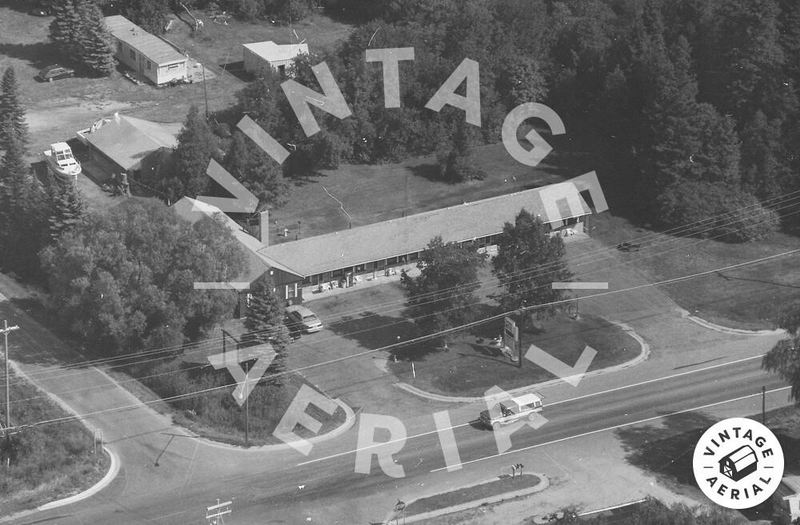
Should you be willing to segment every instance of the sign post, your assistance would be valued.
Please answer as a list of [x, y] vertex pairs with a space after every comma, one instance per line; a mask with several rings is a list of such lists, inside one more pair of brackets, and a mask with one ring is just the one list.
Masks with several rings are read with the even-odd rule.
[[516, 352], [517, 356], [517, 366], [520, 367], [522, 362], [521, 355], [521, 347], [519, 339], [519, 330], [515, 321], [509, 317], [505, 317], [503, 337], [503, 345], [511, 351], [512, 357]]

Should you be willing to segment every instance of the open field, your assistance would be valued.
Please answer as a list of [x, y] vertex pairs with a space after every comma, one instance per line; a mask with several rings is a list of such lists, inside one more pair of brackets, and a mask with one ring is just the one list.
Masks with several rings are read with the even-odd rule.
[[315, 50], [328, 48], [348, 35], [351, 27], [317, 14], [291, 28], [275, 26], [267, 22], [251, 23], [232, 20], [229, 25], [218, 25], [207, 19], [203, 33], [193, 38], [187, 24], [177, 18], [172, 29], [165, 37], [203, 63], [216, 77], [203, 86], [203, 82], [171, 88], [156, 88], [150, 85], [135, 85], [117, 72], [109, 78], [99, 79], [75, 77], [50, 83], [37, 82], [34, 77], [39, 70], [48, 65], [61, 61], [55, 45], [48, 40], [48, 28], [53, 17], [35, 17], [9, 7], [0, 7], [0, 72], [11, 65], [15, 68], [33, 139], [30, 146], [31, 156], [37, 156], [52, 142], [73, 137], [76, 131], [89, 126], [94, 120], [117, 111], [139, 117], [162, 122], [182, 122], [191, 104], [203, 107], [206, 89], [210, 111], [224, 110], [235, 102], [235, 95], [247, 82], [223, 69], [228, 62], [242, 61], [240, 44], [271, 39], [283, 43], [295, 42], [293, 30]]
[[[0, 470], [0, 516], [11, 514], [77, 493], [90, 487], [104, 476], [109, 467], [109, 459], [99, 446], [94, 450], [92, 434], [77, 420], [51, 425], [28, 428], [10, 438], [16, 445], [10, 468], [6, 468], [4, 446], [0, 445], [0, 455], [2, 466]], [[11, 374], [12, 425], [18, 426], [68, 416], [63, 410], [41, 394], [39, 390], [22, 379]], [[5, 422], [5, 402], [0, 411]]]
[[[301, 236], [317, 235], [364, 225], [449, 206], [455, 205], [559, 182], [582, 173], [568, 171], [562, 167], [570, 161], [570, 154], [555, 152], [535, 168], [522, 165], [512, 158], [501, 143], [475, 147], [476, 164], [486, 172], [485, 179], [459, 184], [450, 184], [433, 178], [432, 174], [436, 160], [433, 155], [394, 164], [370, 165], [341, 165], [337, 170], [322, 170], [317, 176], [294, 184], [285, 207], [271, 212], [270, 219], [274, 226], [270, 232], [270, 242], [275, 243], [285, 239], [276, 235], [285, 227], [290, 229], [289, 239], [294, 239], [299, 220]], [[347, 213], [343, 212], [336, 199], [340, 200]]]
[[[707, 320], [734, 327], [754, 329], [773, 328], [780, 312], [790, 301], [800, 299], [800, 253], [755, 265], [720, 272], [665, 286], [664, 290], [683, 308]], [[676, 237], [635, 228], [626, 220], [606, 213], [592, 218], [592, 236], [604, 241], [611, 250], [620, 242], [627, 241], [642, 244], [641, 251], [623, 255], [627, 262], [646, 274], [653, 282], [729, 266], [800, 248], [800, 239], [792, 235], [777, 233], [767, 239], [750, 243], [734, 244], [705, 239]]]

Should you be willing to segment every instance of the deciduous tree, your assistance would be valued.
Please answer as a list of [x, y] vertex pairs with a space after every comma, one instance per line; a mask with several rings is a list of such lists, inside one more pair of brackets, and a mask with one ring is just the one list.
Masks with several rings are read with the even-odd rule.
[[[566, 266], [564, 242], [560, 236], [550, 236], [550, 228], [537, 217], [533, 217], [528, 211], [523, 209], [518, 213], [514, 224], [506, 223], [498, 240], [498, 255], [492, 260], [493, 270], [506, 291], [498, 298], [504, 309], [508, 310], [545, 304], [560, 300], [563, 296], [564, 291], [551, 288], [554, 281], [567, 281], [571, 279], [571, 273]], [[555, 311], [554, 306], [533, 310], [537, 315], [544, 316]]]
[[123, 0], [119, 2], [120, 10], [124, 16], [138, 25], [150, 33], [158, 35], [163, 33], [167, 20], [169, 14], [168, 3], [161, 0]]
[[232, 313], [236, 300], [234, 292], [194, 290], [193, 283], [197, 281], [225, 282], [234, 279], [244, 268], [244, 255], [229, 231], [210, 218], [204, 218], [193, 225], [175, 215], [172, 210], [153, 200], [130, 199], [106, 212], [95, 214], [60, 236], [54, 244], [43, 250], [41, 257], [48, 279], [51, 307], [69, 330], [82, 339], [93, 349], [105, 355], [134, 352], [149, 347], [179, 347], [185, 341], [202, 337], [213, 325]]
[[471, 319], [472, 309], [479, 300], [474, 293], [479, 287], [478, 270], [485, 262], [485, 256], [471, 247], [463, 247], [454, 242], [444, 243], [441, 237], [435, 237], [421, 254], [418, 266], [422, 273], [414, 279], [404, 274], [402, 280], [415, 321], [425, 332], [432, 333], [466, 323]]

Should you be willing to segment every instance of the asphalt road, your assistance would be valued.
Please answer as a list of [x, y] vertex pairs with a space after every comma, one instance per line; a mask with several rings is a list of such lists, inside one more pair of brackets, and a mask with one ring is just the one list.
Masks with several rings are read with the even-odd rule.
[[[391, 508], [393, 495], [427, 483], [447, 484], [450, 479], [456, 487], [459, 475], [446, 471], [442, 450], [433, 422], [431, 411], [404, 423], [409, 435], [405, 445], [393, 459], [404, 468], [404, 478], [393, 478], [384, 474], [373, 457], [370, 475], [355, 473], [355, 453], [358, 425], [335, 440], [316, 446], [308, 458], [292, 450], [277, 452], [234, 452], [223, 449], [197, 454], [198, 446], [188, 438], [179, 438], [162, 457], [162, 468], [175, 470], [149, 494], [132, 497], [127, 485], [147, 483], [147, 479], [127, 479], [125, 472], [107, 489], [86, 502], [35, 514], [15, 522], [27, 524], [56, 522], [70, 524], [97, 523], [205, 523], [205, 506], [232, 499], [234, 512], [225, 523], [375, 523], [385, 516], [375, 510], [376, 502], [385, 501], [385, 508]], [[527, 451], [640, 422], [657, 424], [659, 417], [694, 409], [712, 412], [717, 408], [735, 409], [740, 416], [755, 413], [760, 409], [760, 389], [766, 385], [771, 407], [788, 404], [788, 386], [760, 370], [760, 359], [748, 359], [725, 365], [676, 374], [668, 378], [552, 402], [543, 410], [548, 422], [538, 429], [524, 428], [512, 435], [513, 448], [499, 456], [493, 432], [475, 427], [474, 419], [481, 408], [477, 405], [452, 407], [449, 412], [463, 468], [462, 473], [478, 470], [494, 473], [513, 463]], [[376, 440], [388, 440], [388, 433], [378, 432]]]

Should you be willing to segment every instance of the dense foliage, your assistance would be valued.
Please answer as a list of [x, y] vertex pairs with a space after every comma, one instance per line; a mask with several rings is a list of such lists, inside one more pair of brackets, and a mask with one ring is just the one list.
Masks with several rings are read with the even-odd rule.
[[[239, 94], [239, 110], [252, 116], [282, 143], [295, 146], [287, 164], [290, 174], [344, 162], [367, 163], [398, 160], [437, 152], [442, 179], [457, 181], [478, 177], [464, 153], [475, 143], [499, 141], [499, 125], [510, 109], [523, 102], [546, 102], [564, 118], [570, 133], [592, 136], [603, 182], [618, 209], [637, 214], [642, 221], [668, 228], [683, 222], [670, 202], [679, 186], [689, 183], [713, 200], [732, 198], [724, 212], [754, 196], [763, 206], [781, 209], [775, 198], [800, 188], [800, 159], [792, 146], [800, 136], [797, 89], [800, 78], [800, 29], [790, 21], [800, 19], [800, 6], [785, 0], [713, 0], [708, 2], [652, 0], [634, 2], [615, 0], [486, 0], [396, 1], [328, 0], [327, 10], [362, 22], [336, 51], [299, 60], [295, 72], [298, 82], [320, 91], [309, 65], [324, 61], [330, 68], [353, 114], [344, 120], [314, 109], [323, 132], [304, 137], [280, 92], [278, 80], [256, 81]], [[464, 123], [464, 111], [447, 106], [438, 113], [425, 108], [425, 104], [466, 57], [480, 63], [481, 128]], [[365, 48], [414, 47], [415, 60], [400, 62], [401, 109], [385, 109], [381, 66], [364, 61]], [[757, 206], [750, 206], [740, 221], [758, 232], [724, 236], [731, 241], [750, 240], [775, 229], [774, 215]], [[680, 210], [692, 217], [711, 215], [702, 206], [703, 194]]]
[[404, 274], [401, 278], [415, 322], [427, 333], [432, 333], [450, 328], [468, 322], [472, 319], [473, 308], [479, 300], [474, 293], [479, 287], [478, 270], [485, 262], [485, 256], [475, 251], [474, 247], [462, 246], [457, 243], [444, 243], [441, 237], [433, 238], [420, 256], [418, 266], [422, 272], [416, 279]]
[[185, 341], [199, 339], [213, 326], [232, 312], [236, 301], [235, 292], [193, 290], [194, 281], [228, 282], [243, 271], [245, 257], [230, 232], [209, 218], [191, 224], [175, 215], [174, 211], [155, 200], [129, 199], [104, 213], [96, 213], [59, 236], [55, 243], [42, 251], [42, 264], [48, 276], [51, 306], [67, 328], [94, 350], [107, 355], [132, 352], [145, 348], [180, 347]]
[[[550, 303], [562, 299], [564, 290], [556, 290], [551, 286], [554, 281], [567, 281], [572, 278], [566, 264], [564, 243], [560, 236], [550, 236], [551, 229], [537, 217], [533, 217], [528, 211], [522, 210], [517, 216], [514, 224], [506, 223], [497, 243], [498, 249], [497, 255], [492, 261], [493, 270], [506, 291], [497, 298], [504, 309], [508, 310]], [[535, 314], [542, 316], [553, 311], [554, 307], [536, 309]]]

